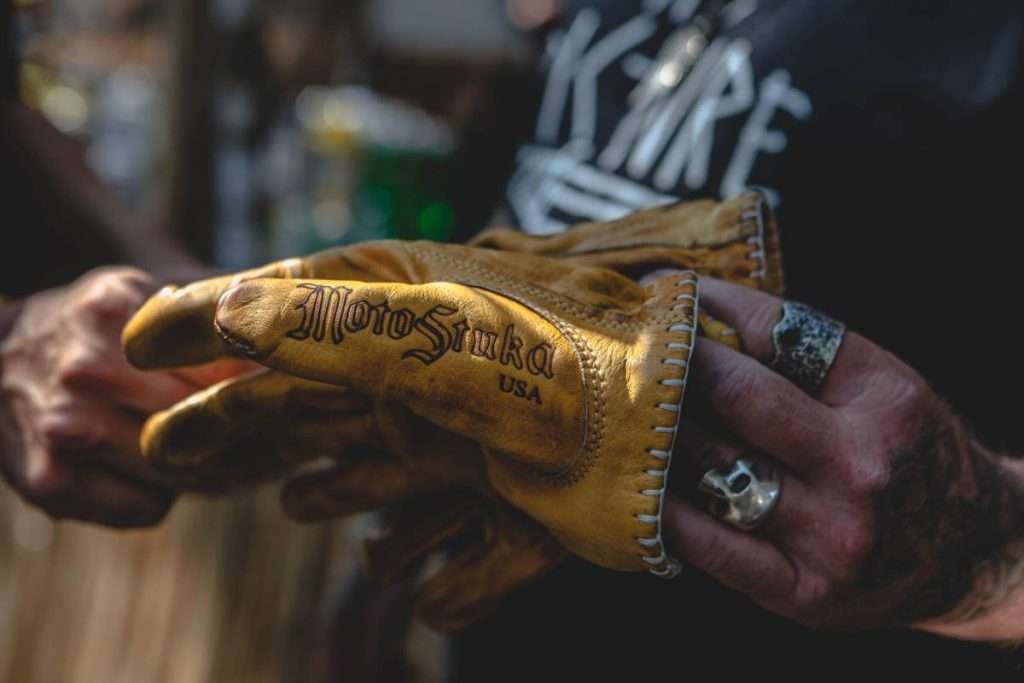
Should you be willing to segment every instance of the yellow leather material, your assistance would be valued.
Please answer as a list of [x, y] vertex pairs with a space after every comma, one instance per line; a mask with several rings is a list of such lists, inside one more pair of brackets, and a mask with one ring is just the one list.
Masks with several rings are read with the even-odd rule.
[[[274, 478], [315, 457], [334, 459], [335, 470], [300, 476], [283, 489], [283, 503], [293, 517], [312, 520], [401, 504], [412, 511], [394, 520], [390, 537], [367, 544], [372, 570], [381, 573], [418, 560], [456, 533], [475, 535], [420, 592], [419, 613], [436, 627], [455, 629], [483, 615], [500, 597], [557, 564], [565, 554], [539, 524], [501, 504], [487, 472], [512, 499], [530, 495], [517, 479], [523, 473], [497, 447], [485, 457], [476, 441], [445, 430], [390, 400], [367, 401], [356, 391], [265, 370], [246, 378], [222, 383], [151, 419], [144, 434], [143, 450], [155, 463], [182, 475], [190, 488], [220, 490]], [[782, 282], [776, 225], [763, 198], [753, 192], [726, 203], [698, 202], [644, 212], [610, 224], [582, 225], [556, 237], [539, 238], [506, 231], [489, 231], [476, 240], [480, 246], [540, 254], [568, 265], [600, 265], [632, 276], [661, 267], [696, 265], [702, 272], [778, 291]], [[342, 248], [176, 289], [168, 288], [150, 300], [125, 331], [126, 353], [141, 367], [188, 365], [217, 358], [228, 348], [212, 324], [217, 302], [230, 287], [257, 278], [321, 278], [400, 283], [453, 280], [448, 264], [423, 261], [385, 242]], [[609, 296], [599, 307], [626, 293], [620, 279], [544, 269], [523, 272], [532, 284], [554, 278], [554, 289], [570, 295], [582, 290]], [[519, 463], [543, 476], [554, 461], [527, 451]], [[729, 343], [732, 331], [701, 314], [702, 332]], [[556, 494], [546, 503], [524, 503], [541, 517], [551, 517], [562, 502]], [[473, 298], [496, 297], [495, 283], [485, 279]], [[470, 278], [479, 277], [474, 259], [461, 259]], [[513, 297], [506, 306], [513, 311], [522, 303]], [[491, 342], [481, 337], [483, 354]], [[573, 504], [585, 508], [582, 496]], [[607, 293], [608, 282], [619, 284]]]
[[[290, 374], [349, 387], [362, 394], [392, 397], [441, 426], [481, 443], [507, 447], [540, 472], [554, 474], [572, 469], [587, 428], [580, 399], [585, 393], [577, 346], [552, 323], [516, 301], [480, 288], [442, 282], [422, 285], [378, 284], [331, 280], [255, 280], [234, 287], [221, 300], [215, 325], [247, 357]], [[522, 396], [505, 389], [520, 381], [531, 390]]]
[[437, 572], [418, 588], [415, 608], [417, 616], [435, 628], [449, 632], [464, 628], [490, 612], [513, 590], [536, 579], [561, 562], [566, 555], [565, 550], [537, 524], [507, 506], [493, 504], [479, 497], [447, 495], [405, 504], [392, 518], [388, 531], [365, 542], [365, 565], [370, 576], [386, 581], [395, 579], [418, 567], [420, 559], [447, 541], [468, 534], [481, 540], [475, 543], [460, 545]]
[[[492, 250], [540, 255], [570, 264], [600, 267], [637, 277], [657, 268], [682, 268], [781, 294], [784, 282], [777, 224], [765, 197], [757, 192], [748, 192], [720, 204], [709, 200], [679, 203], [636, 213], [614, 222], [582, 224], [558, 235], [539, 237], [504, 228], [484, 231], [471, 245]], [[220, 295], [235, 284], [258, 278], [311, 278], [413, 283], [430, 282], [432, 274], [374, 242], [324, 251], [307, 257], [290, 259], [233, 275], [206, 280], [183, 287], [168, 286], [152, 298], [126, 327], [123, 336], [126, 356], [141, 369], [197, 365], [220, 357], [224, 352], [223, 342], [212, 330], [213, 313]]]
[[486, 466], [479, 444], [442, 429], [393, 402], [374, 402], [348, 389], [262, 369], [243, 377], [215, 385], [149, 420], [142, 436], [146, 455], [187, 489], [219, 493], [269, 481], [315, 459], [327, 459], [334, 467], [295, 475], [282, 490], [282, 502], [292, 519], [318, 521], [379, 509], [395, 513], [387, 534], [366, 541], [365, 553], [369, 576], [387, 581], [418, 569], [422, 560], [457, 536], [459, 542], [444, 565], [417, 590], [416, 614], [439, 631], [460, 629], [486, 615], [512, 590], [537, 578], [565, 559], [566, 551], [542, 526], [502, 504], [487, 482]]
[[775, 218], [765, 196], [758, 191], [749, 191], [727, 201], [700, 200], [673, 204], [633, 213], [617, 221], [580, 224], [562, 233], [546, 236], [532, 236], [509, 228], [497, 228], [484, 231], [469, 243], [474, 246], [513, 252], [541, 255], [578, 264], [607, 268], [630, 275], [639, 275], [658, 268], [678, 268], [780, 294], [784, 288], [780, 240]]
[[671, 276], [646, 289], [609, 271], [559, 263], [543, 258], [424, 243], [394, 243], [380, 246], [403, 254], [401, 260], [442, 282], [419, 285], [365, 283], [346, 280], [253, 280], [234, 287], [220, 299], [214, 326], [235, 351], [275, 369], [309, 379], [347, 386], [362, 394], [398, 401], [443, 429], [466, 437], [486, 447], [491, 482], [502, 496], [548, 528], [572, 552], [603, 566], [620, 570], [666, 572], [669, 564], [660, 542], [660, 504], [695, 331], [697, 292], [696, 276]]
[[261, 368], [244, 376], [226, 380], [198, 392], [169, 409], [153, 415], [144, 426], [141, 439], [144, 455], [173, 478], [182, 489], [211, 493], [227, 492], [279, 478], [295, 470], [297, 466], [320, 457], [341, 455], [346, 445], [368, 443], [375, 424], [371, 401], [366, 397], [340, 387], [301, 379]]

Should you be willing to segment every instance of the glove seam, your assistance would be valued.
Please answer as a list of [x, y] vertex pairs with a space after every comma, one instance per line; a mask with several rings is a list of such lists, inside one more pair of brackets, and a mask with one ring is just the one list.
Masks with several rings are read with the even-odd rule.
[[595, 464], [603, 441], [607, 403], [606, 394], [607, 382], [598, 364], [594, 361], [592, 349], [570, 326], [561, 321], [549, 311], [525, 300], [516, 293], [460, 279], [457, 283], [497, 294], [523, 305], [547, 321], [568, 340], [576, 353], [581, 369], [581, 380], [584, 387], [583, 437], [579, 452], [573, 463], [560, 472], [545, 472], [521, 462], [513, 461], [508, 464], [538, 480], [559, 487], [569, 486], [582, 480]]
[[[634, 494], [642, 500], [635, 508], [650, 509], [650, 498], [656, 498], [655, 514], [633, 513], [634, 519], [645, 525], [653, 525], [653, 535], [632, 536], [642, 551], [638, 556], [645, 569], [658, 576], [671, 577], [678, 573], [680, 563], [666, 554], [662, 541], [661, 524], [665, 487], [688, 375], [690, 357], [696, 336], [697, 282], [695, 274], [689, 271], [673, 276], [676, 290], [691, 286], [694, 294], [674, 294], [672, 303], [661, 313], [653, 312], [649, 302], [638, 311], [598, 309], [559, 293], [517, 280], [485, 265], [469, 261], [463, 262], [420, 242], [406, 246], [422, 259], [432, 259], [450, 267], [454, 276], [452, 282], [495, 293], [525, 306], [547, 320], [570, 342], [577, 354], [585, 387], [584, 396], [593, 403], [584, 407], [584, 429], [583, 455], [564, 471], [553, 475], [517, 462], [509, 464], [539, 480], [551, 485], [564, 487], [581, 481], [600, 459], [604, 441], [606, 398], [606, 380], [588, 345], [562, 317], [579, 318], [593, 321], [607, 329], [668, 334], [663, 349], [683, 352], [684, 358], [666, 354], [653, 356], [654, 360], [674, 370], [672, 374], [655, 381], [677, 381], [680, 389], [676, 402], [668, 409], [665, 404], [654, 404], [653, 409], [674, 413], [673, 427], [652, 426], [654, 432], [669, 435], [667, 449], [644, 448], [642, 476], [661, 479], [658, 488], [642, 488]], [[663, 459], [654, 457], [652, 449], [666, 454]], [[638, 320], [636, 316], [640, 311], [649, 314]], [[555, 313], [544, 307], [541, 303], [551, 306]]]
[[609, 328], [630, 331], [639, 331], [680, 321], [679, 313], [668, 312], [663, 315], [654, 315], [646, 320], [636, 320], [630, 313], [617, 309], [601, 309], [578, 301], [564, 294], [555, 292], [530, 284], [520, 282], [486, 266], [470, 262], [462, 262], [443, 253], [429, 253], [415, 244], [409, 247], [421, 258], [439, 260], [450, 268], [465, 275], [483, 278], [487, 283], [466, 279], [461, 281], [456, 278], [452, 282], [500, 293], [493, 285], [496, 283], [507, 286], [516, 295], [514, 299], [520, 304], [525, 296], [537, 298], [554, 307], [562, 313], [595, 321]]
[[[679, 288], [692, 286], [694, 293], [676, 295], [673, 300], [687, 302], [678, 306], [685, 306], [690, 313], [693, 323], [681, 322], [668, 326], [667, 333], [684, 333], [689, 336], [687, 342], [666, 342], [665, 349], [685, 352], [686, 358], [681, 359], [665, 355], [662, 359], [662, 364], [679, 370], [672, 376], [658, 380], [662, 386], [679, 386], [679, 396], [675, 403], [659, 403], [656, 409], [675, 414], [672, 428], [653, 426], [653, 432], [670, 434], [668, 447], [664, 449], [647, 448], [645, 453], [656, 458], [663, 466], [659, 469], [649, 469], [645, 472], [662, 480], [660, 488], [641, 490], [640, 495], [656, 497], [658, 506], [656, 515], [635, 514], [637, 521], [654, 525], [654, 536], [635, 538], [638, 544], [645, 552], [640, 555], [651, 574], [663, 578], [673, 578], [682, 570], [679, 561], [667, 555], [662, 536], [662, 524], [664, 501], [675, 443], [682, 412], [682, 406], [685, 396], [691, 357], [696, 344], [696, 316], [699, 304], [699, 291], [697, 278], [692, 272], [688, 272], [676, 279], [675, 286]], [[658, 554], [650, 555], [645, 553], [653, 549]]]
[[[758, 288], [782, 295], [784, 282], [781, 265], [781, 248], [779, 244], [778, 232], [771, 209], [763, 192], [755, 190], [748, 193], [747, 200], [740, 217], [742, 223], [751, 226], [753, 235], [747, 238], [747, 243], [752, 249], [748, 254], [748, 258], [758, 264], [748, 276]], [[772, 257], [768, 258], [770, 250]]]

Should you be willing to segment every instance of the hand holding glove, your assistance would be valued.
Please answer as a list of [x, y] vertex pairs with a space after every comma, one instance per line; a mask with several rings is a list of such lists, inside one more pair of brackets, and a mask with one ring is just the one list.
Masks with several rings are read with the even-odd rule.
[[[575, 267], [585, 262], [639, 272], [660, 266], [687, 265], [756, 285], [781, 282], [774, 228], [759, 195], [748, 195], [728, 203], [699, 202], [652, 210], [610, 225], [582, 226], [558, 237], [539, 238], [498, 231], [483, 234], [477, 243], [545, 254], [549, 260], [431, 245], [376, 244], [342, 249], [172, 291], [155, 298], [125, 333], [129, 355], [142, 366], [199, 363], [223, 352], [224, 342], [212, 333], [216, 302], [230, 285], [261, 277], [342, 278], [343, 282], [264, 282], [234, 290], [223, 302], [221, 328], [232, 346], [283, 370], [360, 388], [359, 392], [269, 372], [218, 386], [153, 419], [147, 429], [145, 451], [156, 461], [221, 486], [283, 474], [302, 460], [325, 456], [340, 458], [336, 470], [299, 477], [285, 489], [285, 502], [292, 514], [311, 519], [356, 512], [410, 499], [418, 501], [390, 538], [370, 545], [375, 566], [407, 562], [434, 546], [413, 539], [443, 540], [476, 521], [483, 527], [484, 542], [467, 550], [424, 587], [421, 605], [434, 622], [455, 627], [479, 615], [480, 607], [558, 560], [562, 552], [535, 523], [505, 506], [450, 493], [467, 488], [510, 501], [545, 524], [565, 545], [596, 562], [619, 568], [669, 570], [657, 534], [658, 500], [684, 377], [693, 312], [692, 283], [665, 283], [653, 301], [637, 286], [610, 273]], [[365, 287], [372, 280], [407, 282], [453, 281], [461, 284]], [[643, 386], [643, 393], [608, 399], [609, 375], [630, 394]], [[615, 412], [616, 449], [606, 439], [609, 402]], [[648, 432], [632, 417], [654, 415]], [[590, 506], [608, 513], [609, 522], [589, 513]]]

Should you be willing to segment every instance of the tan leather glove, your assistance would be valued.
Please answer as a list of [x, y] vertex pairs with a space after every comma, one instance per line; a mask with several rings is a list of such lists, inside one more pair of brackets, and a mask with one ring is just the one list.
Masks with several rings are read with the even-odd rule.
[[564, 232], [547, 236], [533, 236], [509, 228], [495, 228], [482, 232], [469, 243], [474, 246], [520, 253], [529, 253], [583, 265], [607, 268], [637, 278], [658, 268], [692, 270], [702, 275], [730, 281], [779, 294], [785, 288], [778, 230], [766, 198], [760, 192], [750, 191], [727, 201], [700, 200], [673, 204], [634, 213], [618, 221], [579, 224]]
[[[540, 257], [426, 243], [385, 242], [367, 245], [377, 261], [391, 263], [406, 276], [379, 283], [345, 279], [257, 279], [230, 288], [219, 300], [214, 324], [228, 351], [295, 376], [348, 387], [375, 400], [396, 401], [444, 430], [483, 445], [485, 481], [497, 494], [547, 527], [567, 549], [599, 565], [620, 570], [665, 573], [673, 570], [660, 541], [660, 503], [696, 325], [697, 284], [693, 275], [664, 278], [646, 289], [611, 271], [564, 264]], [[130, 358], [144, 361], [129, 342]]]
[[541, 525], [504, 503], [489, 490], [480, 445], [443, 429], [394, 402], [374, 402], [349, 389], [263, 370], [206, 389], [148, 422], [143, 437], [144, 453], [190, 490], [227, 491], [288, 475], [303, 463], [322, 458], [331, 466], [292, 477], [282, 491], [282, 503], [292, 517], [302, 521], [324, 521], [384, 508], [390, 512], [388, 532], [365, 541], [365, 560], [370, 577], [387, 581], [410, 575], [430, 553], [456, 540], [457, 546], [441, 569], [417, 589], [416, 614], [438, 630], [457, 630], [485, 616], [508, 592], [548, 571], [566, 557], [566, 551]]
[[[149, 423], [147, 453], [190, 470], [197, 480], [224, 484], [283, 473], [305, 456], [340, 454], [350, 445], [377, 441], [373, 420], [355, 395], [337, 388], [270, 376], [223, 384]], [[585, 225], [555, 238], [533, 238], [512, 233], [490, 232], [477, 241], [497, 246], [496, 235], [505, 247], [555, 254], [554, 247], [570, 252], [563, 258], [626, 268], [693, 265], [720, 277], [730, 277], [757, 285], [774, 279], [766, 273], [780, 272], [773, 224], [758, 195], [748, 195], [721, 205], [701, 202], [638, 214], [600, 230]], [[491, 504], [484, 523], [484, 543], [456, 558], [424, 588], [420, 611], [437, 625], [452, 627], [479, 616], [482, 607], [557, 560], [560, 552], [531, 522]], [[256, 275], [318, 274], [366, 279], [401, 277], [387, 259], [365, 258], [365, 248], [332, 251], [303, 262], [291, 261], [234, 278], [205, 283], [164, 295], [126, 336], [130, 348], [145, 349], [144, 337], [171, 343], [172, 351], [155, 342], [156, 364], [197, 361], [216, 353], [217, 339], [204, 339], [215, 299], [232, 282]], [[455, 483], [443, 475], [459, 468], [428, 452], [421, 438], [416, 445], [420, 458], [409, 455], [389, 463], [375, 456], [331, 473], [298, 480], [286, 489], [285, 501], [294, 512], [308, 518], [360, 511], [411, 497], [430, 489], [425, 483], [440, 476], [434, 486], [442, 489]], [[409, 560], [433, 547], [411, 539], [426, 538], [444, 539], [474, 520], [472, 515], [450, 516], [438, 504], [466, 510], [458, 495], [446, 495], [441, 503], [433, 500], [422, 503], [396, 523], [397, 535], [372, 544], [370, 556], [387, 558], [373, 565], [394, 564], [397, 557]], [[436, 527], [434, 534], [405, 533], [400, 528], [409, 519]], [[412, 489], [403, 488], [402, 481], [416, 482]]]

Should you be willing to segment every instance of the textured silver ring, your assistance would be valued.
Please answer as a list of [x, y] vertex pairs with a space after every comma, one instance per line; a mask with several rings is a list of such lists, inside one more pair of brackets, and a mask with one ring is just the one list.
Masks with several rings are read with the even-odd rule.
[[768, 366], [793, 382], [807, 393], [813, 396], [818, 394], [841, 346], [846, 329], [845, 325], [810, 307], [796, 302], [784, 301], [782, 318], [773, 329], [772, 336], [774, 355]]
[[751, 531], [761, 525], [778, 504], [781, 495], [782, 481], [781, 471], [772, 461], [766, 458], [748, 456], [738, 459], [730, 468], [712, 468], [705, 473], [699, 485], [701, 491], [711, 496], [710, 514], [744, 531]]

